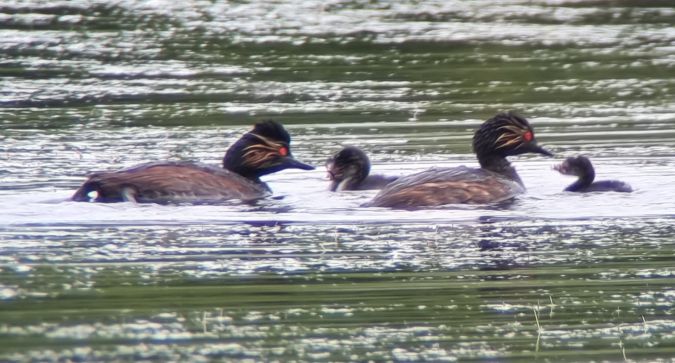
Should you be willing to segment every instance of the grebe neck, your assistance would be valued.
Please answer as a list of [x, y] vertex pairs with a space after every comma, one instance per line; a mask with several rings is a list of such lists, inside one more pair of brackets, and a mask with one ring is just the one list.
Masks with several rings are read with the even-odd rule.
[[490, 154], [492, 155], [482, 155], [478, 157], [479, 162], [482, 168], [505, 176], [506, 177], [515, 181], [522, 186], [523, 183], [515, 169], [506, 158], [500, 155]]
[[595, 175], [594, 170], [585, 170], [583, 174], [579, 176], [578, 180], [568, 186], [564, 191], [578, 191], [585, 188], [589, 187], [593, 183]]

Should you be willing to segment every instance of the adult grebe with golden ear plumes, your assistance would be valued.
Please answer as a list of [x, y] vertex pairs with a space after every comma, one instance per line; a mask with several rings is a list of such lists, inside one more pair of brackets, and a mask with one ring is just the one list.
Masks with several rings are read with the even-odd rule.
[[331, 182], [329, 187], [329, 191], [361, 190], [380, 189], [398, 178], [381, 175], [369, 175], [370, 171], [370, 161], [366, 153], [354, 146], [346, 146], [326, 161], [326, 168]]
[[73, 194], [72, 201], [115, 202], [130, 201], [146, 203], [189, 202], [196, 203], [215, 202], [233, 199], [248, 201], [262, 198], [270, 194], [270, 188], [260, 180], [261, 176], [289, 168], [310, 170], [315, 168], [293, 158], [290, 151], [290, 136], [281, 124], [275, 121], [268, 120], [256, 124], [252, 131], [246, 133], [228, 149], [223, 161], [223, 169], [198, 163], [182, 162], [152, 162], [117, 171], [95, 173]]
[[505, 157], [527, 153], [538, 153], [552, 157], [552, 154], [538, 145], [532, 128], [526, 119], [510, 112], [500, 113], [484, 122], [473, 136], [473, 149], [480, 164], [480, 168], [471, 168], [464, 166], [449, 168], [435, 168], [400, 178], [383, 189], [366, 206], [406, 209], [414, 209], [452, 204], [481, 204], [494, 203], [510, 199], [526, 190], [519, 176]]

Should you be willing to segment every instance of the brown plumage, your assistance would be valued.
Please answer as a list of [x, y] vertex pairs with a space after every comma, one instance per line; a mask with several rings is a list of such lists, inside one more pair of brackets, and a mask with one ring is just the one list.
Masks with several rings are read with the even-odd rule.
[[524, 192], [524, 187], [517, 182], [501, 175], [484, 169], [475, 169], [461, 166], [454, 168], [434, 168], [402, 178], [397, 182], [385, 189], [370, 202], [369, 206], [389, 207], [399, 209], [413, 209], [421, 207], [435, 207], [447, 204], [477, 204], [496, 203], [509, 199], [514, 195]]
[[254, 129], [244, 135], [227, 150], [222, 169], [198, 163], [182, 162], [152, 162], [117, 171], [95, 173], [76, 191], [72, 198], [76, 201], [115, 202], [127, 201], [163, 203], [176, 202], [205, 203], [234, 199], [249, 201], [265, 197], [271, 193], [267, 185], [260, 180], [260, 176], [288, 168], [296, 168], [310, 170], [312, 166], [302, 163], [293, 158], [290, 152], [290, 137], [281, 124], [273, 121], [265, 121], [255, 125]]
[[264, 183], [258, 183], [228, 170], [200, 164], [184, 162], [161, 162], [143, 164], [134, 167], [113, 172], [107, 172], [92, 174], [84, 185], [73, 195], [73, 200], [85, 201], [91, 198], [87, 195], [93, 191], [97, 193], [93, 200], [101, 202], [132, 201], [140, 203], [196, 202], [203, 203], [234, 199], [245, 201], [256, 200], [272, 193]]
[[513, 113], [500, 113], [485, 122], [474, 134], [473, 147], [482, 168], [470, 168], [463, 166], [452, 168], [435, 168], [400, 178], [383, 189], [366, 206], [397, 208], [401, 209], [413, 209], [451, 204], [479, 204], [496, 203], [513, 198], [516, 195], [524, 192], [525, 188], [519, 176], [507, 160], [507, 156], [531, 152], [551, 156], [549, 152], [537, 145], [533, 130], [527, 120]]

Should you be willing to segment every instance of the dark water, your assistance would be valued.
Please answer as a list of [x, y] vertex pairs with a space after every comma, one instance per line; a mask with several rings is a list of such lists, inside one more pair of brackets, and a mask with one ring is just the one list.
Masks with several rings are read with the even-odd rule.
[[[4, 1], [0, 7], [0, 361], [246, 361], [534, 361], [671, 361], [675, 355], [675, 201], [675, 7], [671, 1], [278, 1], [274, 2], [62, 1]], [[500, 110], [517, 110], [532, 121], [540, 143], [556, 153], [555, 159], [527, 156], [512, 158], [529, 191], [508, 208], [483, 206], [410, 212], [360, 207], [374, 192], [328, 193], [323, 164], [327, 157], [346, 144], [359, 145], [371, 155], [374, 172], [401, 176], [433, 166], [477, 165], [469, 147], [474, 128]], [[90, 172], [124, 167], [151, 160], [196, 160], [217, 165], [228, 146], [257, 120], [276, 118], [290, 129], [294, 156], [320, 167], [313, 171], [285, 171], [265, 178], [278, 197], [252, 205], [153, 205], [72, 203], [66, 200]], [[620, 179], [631, 184], [636, 192], [580, 195], [560, 192], [571, 180], [550, 169], [553, 164], [578, 153], [593, 159], [599, 179]]]

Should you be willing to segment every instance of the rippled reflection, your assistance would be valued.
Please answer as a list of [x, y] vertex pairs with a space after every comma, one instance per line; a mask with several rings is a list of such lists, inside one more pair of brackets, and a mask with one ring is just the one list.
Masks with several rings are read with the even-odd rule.
[[[0, 361], [228, 360], [309, 361], [606, 360], [668, 360], [674, 354], [673, 190], [675, 143], [673, 88], [675, 10], [669, 1], [624, 1], [608, 4], [591, 1], [277, 1], [273, 2], [61, 1], [4, 1], [0, 9], [0, 69], [4, 77], [0, 113]], [[373, 196], [372, 192], [329, 193], [322, 168], [327, 157], [344, 145], [358, 145], [370, 155], [374, 172], [402, 176], [434, 166], [477, 165], [469, 146], [473, 130], [496, 111], [514, 109], [530, 119], [542, 144], [557, 154], [552, 160], [536, 156], [512, 158], [529, 191], [510, 205], [455, 207], [411, 212], [359, 207]], [[265, 177], [276, 197], [250, 205], [153, 205], [73, 203], [67, 200], [87, 174], [155, 160], [194, 160], [219, 165], [228, 146], [258, 119], [279, 118], [292, 134], [294, 156], [320, 167], [314, 172], [288, 171]], [[572, 181], [551, 169], [552, 164], [577, 153], [591, 157], [600, 179], [620, 179], [633, 185], [634, 194], [578, 194], [561, 192]]]

